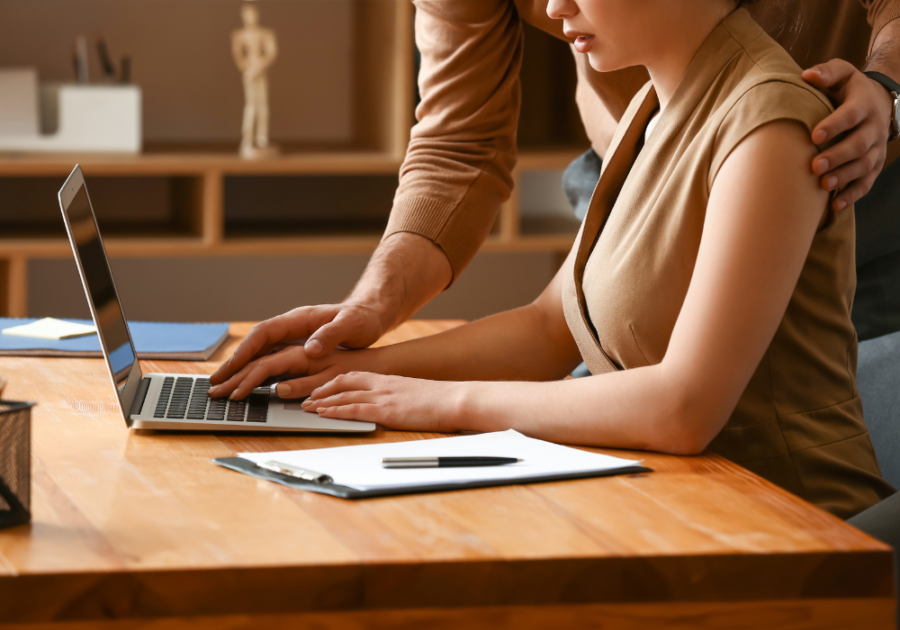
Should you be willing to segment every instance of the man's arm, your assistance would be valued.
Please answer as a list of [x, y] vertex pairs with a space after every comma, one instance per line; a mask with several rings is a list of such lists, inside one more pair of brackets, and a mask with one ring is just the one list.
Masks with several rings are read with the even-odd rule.
[[455, 278], [463, 271], [487, 236], [502, 202], [509, 198], [512, 187], [511, 173], [516, 159], [516, 134], [521, 98], [519, 75], [523, 56], [523, 36], [520, 18], [511, 0], [416, 0], [415, 39], [421, 58], [418, 81], [422, 98], [416, 110], [417, 124], [413, 127], [386, 235], [410, 231], [433, 241], [448, 257]]
[[[422, 98], [401, 174], [386, 235], [352, 294], [342, 304], [303, 307], [258, 324], [230, 359], [211, 378], [212, 384], [221, 384], [257, 358], [267, 355], [276, 346], [305, 339], [308, 356], [318, 357], [340, 345], [351, 348], [367, 347], [391, 328], [404, 321], [453, 281], [476, 253], [489, 232], [501, 203], [510, 196], [516, 149], [515, 138], [520, 101], [519, 72], [523, 53], [521, 24], [514, 6], [509, 0], [424, 0], [416, 2], [416, 41], [422, 60], [419, 81]], [[227, 393], [213, 388], [210, 395]]]
[[350, 347], [367, 347], [385, 333], [408, 319], [444, 289], [451, 282], [452, 272], [448, 258], [434, 243], [419, 235], [410, 233], [397, 233], [384, 240], [373, 255], [360, 280], [345, 302], [371, 311], [378, 322], [377, 328], [366, 334], [364, 318], [360, 321], [361, 326], [343, 326], [342, 315], [321, 326], [305, 344], [306, 349], [313, 357], [339, 345]]
[[[846, 187], [832, 202], [835, 210], [842, 210], [863, 197], [871, 188], [885, 163], [892, 105], [890, 97], [882, 86], [867, 77], [846, 61], [837, 59], [804, 71], [803, 79], [828, 94], [840, 106], [813, 130], [812, 141], [820, 145], [846, 132], [846, 137], [814, 158], [813, 169], [825, 190], [837, 190]], [[864, 69], [878, 71], [900, 81], [900, 19], [893, 19], [877, 30], [869, 57]], [[880, 26], [878, 16], [872, 17], [875, 10], [898, 12], [897, 2], [881, 2], [878, 7], [870, 7], [870, 21]]]

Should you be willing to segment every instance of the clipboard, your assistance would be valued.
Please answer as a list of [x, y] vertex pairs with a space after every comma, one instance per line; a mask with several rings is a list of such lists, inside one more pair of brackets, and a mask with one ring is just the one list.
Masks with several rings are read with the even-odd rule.
[[460, 490], [508, 485], [516, 485], [627, 474], [652, 473], [652, 469], [640, 465], [618, 468], [612, 470], [556, 474], [524, 479], [498, 480], [483, 480], [470, 482], [395, 488], [381, 488], [362, 490], [335, 484], [326, 480], [314, 481], [304, 479], [260, 466], [240, 457], [223, 457], [210, 460], [218, 465], [257, 478], [275, 482], [290, 487], [346, 499], [357, 499]]

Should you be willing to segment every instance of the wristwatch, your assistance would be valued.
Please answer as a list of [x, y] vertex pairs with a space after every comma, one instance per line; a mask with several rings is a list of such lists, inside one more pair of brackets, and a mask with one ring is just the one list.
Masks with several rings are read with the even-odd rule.
[[868, 71], [863, 74], [882, 85], [889, 93], [893, 102], [892, 113], [890, 124], [890, 130], [889, 141], [896, 139], [900, 134], [900, 108], [897, 107], [900, 105], [900, 85], [889, 77], [882, 73], [874, 71]]

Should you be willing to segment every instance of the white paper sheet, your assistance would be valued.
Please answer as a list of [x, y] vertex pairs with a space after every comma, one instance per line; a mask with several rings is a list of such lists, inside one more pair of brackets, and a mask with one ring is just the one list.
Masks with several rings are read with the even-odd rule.
[[92, 325], [80, 324], [48, 317], [30, 323], [4, 329], [2, 333], [6, 335], [57, 340], [88, 335], [96, 333], [96, 328]]
[[[261, 453], [238, 453], [239, 457], [255, 463], [275, 461], [331, 476], [335, 484], [362, 490], [415, 487], [494, 480], [523, 480], [566, 474], [613, 471], [639, 465], [640, 461], [629, 460], [588, 452], [527, 437], [513, 430], [508, 431], [447, 438], [318, 449]], [[491, 456], [520, 458], [525, 461], [514, 464], [490, 467], [388, 469], [382, 468], [382, 457], [410, 457], [414, 456]]]

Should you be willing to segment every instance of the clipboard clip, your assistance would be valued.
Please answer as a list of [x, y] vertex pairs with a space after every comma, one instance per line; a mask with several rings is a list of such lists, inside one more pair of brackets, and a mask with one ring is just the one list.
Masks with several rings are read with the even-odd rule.
[[257, 464], [258, 467], [291, 477], [315, 483], [324, 484], [330, 484], [334, 481], [330, 476], [287, 464], [272, 460], [267, 462]]

